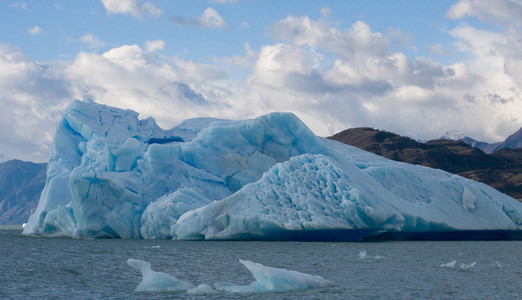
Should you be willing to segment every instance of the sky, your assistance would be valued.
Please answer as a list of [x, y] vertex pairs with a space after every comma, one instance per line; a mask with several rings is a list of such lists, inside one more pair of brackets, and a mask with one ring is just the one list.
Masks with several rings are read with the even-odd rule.
[[170, 0], [47, 0], [0, 0], [0, 147], [0, 160], [17, 159], [39, 162], [47, 161], [54, 130], [68, 104], [75, 99], [91, 99], [99, 103], [140, 112], [140, 118], [154, 117], [162, 128], [169, 129], [187, 118], [206, 117], [245, 119], [276, 111], [293, 112], [318, 136], [329, 136], [348, 128], [365, 126], [390, 131], [421, 140], [434, 139], [453, 129], [478, 140], [489, 142], [502, 141], [522, 126], [522, 0], [389, 1], [233, 0], [186, 1]]

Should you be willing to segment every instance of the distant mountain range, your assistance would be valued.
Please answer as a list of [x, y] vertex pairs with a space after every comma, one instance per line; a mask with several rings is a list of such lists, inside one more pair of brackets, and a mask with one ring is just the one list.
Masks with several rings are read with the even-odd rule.
[[0, 163], [0, 225], [20, 225], [27, 222], [32, 210], [36, 208], [39, 198], [45, 184], [47, 163], [38, 163], [26, 162], [18, 160], [11, 160]]
[[491, 144], [484, 142], [478, 141], [472, 138], [466, 136], [462, 133], [455, 130], [449, 131], [441, 137], [441, 139], [450, 140], [455, 140], [462, 141], [470, 146], [478, 148], [488, 154], [494, 153], [500, 149], [505, 149], [503, 148], [512, 149], [522, 148], [522, 127], [519, 130], [507, 138], [502, 142], [495, 143]]
[[[473, 147], [463, 140], [465, 137], [450, 131], [444, 139], [431, 140], [425, 143], [418, 142], [408, 137], [400, 136], [394, 133], [368, 128], [352, 128], [333, 135], [328, 139], [333, 139], [382, 156], [394, 160], [441, 169], [456, 174], [481, 182], [485, 183], [522, 202], [522, 149], [520, 144], [522, 140], [522, 131], [520, 130], [501, 143], [495, 144], [497, 148], [492, 154], [488, 154], [478, 148]], [[511, 147], [516, 148], [518, 144], [518, 149], [508, 149]], [[450, 138], [455, 136], [460, 138]]]

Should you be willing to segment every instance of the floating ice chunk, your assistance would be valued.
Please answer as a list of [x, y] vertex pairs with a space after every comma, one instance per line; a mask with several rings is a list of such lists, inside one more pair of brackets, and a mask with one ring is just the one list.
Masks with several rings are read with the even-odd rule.
[[312, 275], [295, 271], [270, 267], [257, 263], [239, 259], [240, 263], [244, 265], [252, 274], [256, 280], [249, 285], [235, 285], [231, 283], [216, 283], [216, 289], [223, 290], [230, 292], [248, 293], [253, 292], [260, 292], [283, 291], [298, 290], [331, 286], [333, 283], [319, 276]]
[[454, 268], [456, 264], [456, 260], [443, 264], [439, 265], [439, 267], [450, 268]]
[[135, 291], [177, 291], [181, 292], [183, 291], [187, 291], [194, 288], [194, 285], [188, 282], [182, 281], [168, 274], [161, 272], [153, 271], [149, 262], [138, 260], [132, 259], [128, 259], [127, 263], [132, 267], [141, 271], [143, 277], [142, 280], [137, 287]]
[[186, 292], [187, 294], [191, 294], [195, 295], [200, 294], [213, 294], [218, 292], [207, 284], [201, 284], [196, 287], [191, 289]]
[[366, 251], [360, 251], [359, 254], [359, 258], [362, 259], [367, 259], [369, 258], [378, 260], [380, 259], [384, 259], [385, 257], [380, 255], [370, 256], [368, 256]]
[[465, 263], [459, 265], [459, 269], [464, 271], [474, 268], [474, 267], [476, 264], [476, 262], [472, 262], [472, 263], [465, 264]]

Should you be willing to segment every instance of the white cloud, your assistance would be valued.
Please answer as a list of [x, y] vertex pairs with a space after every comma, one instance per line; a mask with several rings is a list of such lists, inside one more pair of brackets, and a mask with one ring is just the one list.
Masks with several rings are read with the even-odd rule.
[[146, 50], [150, 52], [153, 52], [159, 50], [163, 50], [165, 46], [165, 42], [161, 40], [155, 40], [153, 41], [147, 41], [146, 44]]
[[201, 65], [176, 59], [171, 62], [162, 60], [152, 52], [148, 52], [135, 45], [125, 45], [108, 51], [100, 55], [81, 52], [76, 58], [65, 70], [65, 77], [67, 81], [73, 88], [73, 94], [75, 98], [84, 98], [88, 97], [102, 103], [119, 107], [135, 109], [144, 116], [154, 116], [163, 127], [172, 127], [185, 118], [194, 117], [217, 110], [211, 100], [206, 98], [204, 85], [216, 79], [220, 79], [224, 73], [214, 66]]
[[195, 19], [198, 21], [200, 25], [204, 27], [217, 28], [223, 28], [228, 26], [219, 13], [214, 9], [210, 7], [208, 7], [199, 18]]
[[[522, 65], [518, 50], [522, 47], [522, 35], [514, 25], [508, 27], [505, 33], [492, 32], [462, 24], [450, 31], [457, 50], [463, 53], [468, 60], [445, 66], [425, 57], [412, 58], [393, 50], [388, 35], [373, 31], [368, 24], [359, 21], [347, 28], [336, 27], [330, 22], [302, 17], [290, 16], [271, 25], [267, 33], [277, 40], [254, 49], [246, 42], [243, 55], [216, 59], [216, 65], [183, 60], [178, 57], [168, 57], [161, 51], [166, 45], [160, 40], [146, 42], [144, 49], [134, 45], [123, 45], [100, 54], [80, 52], [73, 61], [40, 65], [16, 49], [0, 45], [0, 100], [5, 107], [14, 107], [13, 111], [0, 113], [0, 126], [5, 129], [0, 135], [3, 140], [13, 140], [17, 149], [36, 149], [37, 154], [23, 150], [25, 157], [42, 157], [52, 133], [52, 127], [65, 103], [71, 99], [88, 97], [105, 104], [137, 110], [143, 117], [154, 116], [162, 127], [168, 128], [189, 117], [204, 116], [227, 118], [247, 118], [274, 111], [292, 111], [318, 134], [326, 136], [354, 126], [369, 126], [388, 130], [418, 138], [435, 138], [450, 129], [457, 129], [477, 139], [499, 141], [522, 126], [522, 76], [519, 71]], [[224, 81], [229, 75], [218, 65], [241, 66], [249, 73], [236, 84]], [[48, 136], [33, 132], [34, 128], [41, 128]], [[434, 49], [446, 49], [452, 45], [435, 45]], [[27, 121], [24, 115], [38, 116]]]
[[186, 18], [182, 16], [175, 16], [173, 19], [174, 22], [179, 25], [198, 26], [210, 28], [216, 28], [220, 29], [230, 27], [224, 20], [220, 14], [214, 9], [211, 6], [204, 10], [204, 11], [200, 17], [192, 18]]
[[427, 48], [427, 52], [436, 54], [440, 55], [444, 55], [446, 53], [442, 44], [443, 43], [436, 43], [438, 44], [433, 44], [428, 46]]
[[218, 67], [210, 65], [198, 64], [191, 61], [185, 61], [175, 58], [174, 62], [176, 66], [180, 71], [179, 74], [181, 81], [199, 85], [204, 83], [208, 81], [218, 80], [222, 79], [226, 77], [226, 73]]
[[6, 45], [0, 44], [0, 102], [2, 106], [9, 109], [0, 110], [0, 140], [4, 141], [0, 145], [0, 152], [8, 159], [16, 158], [26, 160], [47, 161], [49, 147], [54, 129], [69, 97], [66, 87], [58, 74], [62, 73], [59, 65], [52, 66], [39, 64], [25, 56], [19, 49]]
[[[287, 102], [300, 117], [310, 120], [312, 128], [319, 134], [331, 134], [351, 126], [373, 126], [420, 138], [431, 138], [439, 136], [447, 129], [457, 128], [476, 138], [490, 141], [502, 139], [522, 126], [522, 119], [514, 113], [522, 111], [521, 101], [516, 101], [515, 91], [520, 90], [520, 85], [507, 70], [513, 70], [514, 63], [506, 64], [507, 57], [516, 57], [516, 48], [522, 44], [520, 36], [513, 34], [511, 47], [507, 47], [505, 35], [462, 27], [454, 29], [451, 33], [459, 50], [469, 55], [470, 60], [460, 64], [442, 66], [432, 60], [420, 57], [411, 59], [401, 52], [390, 52], [390, 42], [385, 35], [372, 31], [368, 25], [361, 21], [357, 22], [350, 28], [342, 30], [322, 21], [311, 20], [307, 17], [289, 17], [274, 23], [268, 31], [270, 35], [285, 42], [263, 47], [249, 83], [260, 83], [277, 91], [266, 97], [273, 100], [273, 107], [286, 107], [280, 103]], [[304, 68], [304, 64], [310, 61], [314, 63]], [[312, 55], [316, 60], [311, 60], [307, 55]], [[286, 59], [296, 53], [287, 63]], [[507, 49], [513, 49], [509, 56]]]
[[28, 31], [29, 34], [32, 35], [38, 35], [42, 33], [42, 31], [40, 27], [38, 26], [33, 26], [35, 27], [31, 27]]
[[159, 8], [158, 8], [149, 2], [142, 3], [138, 0], [101, 0], [108, 13], [113, 14], [129, 14], [137, 18], [142, 18], [144, 13], [154, 16], [159, 16], [164, 12]]
[[89, 49], [90, 48], [96, 49], [104, 46], [106, 44], [97, 37], [91, 34], [86, 34], [80, 38], [80, 41], [88, 45]]
[[491, 21], [503, 23], [507, 21], [512, 21], [519, 25], [522, 25], [522, 1], [516, 0], [498, 0], [494, 1], [484, 0], [459, 0], [457, 3], [450, 7], [446, 15], [448, 18], [459, 19], [469, 16], [476, 17], [483, 21]]

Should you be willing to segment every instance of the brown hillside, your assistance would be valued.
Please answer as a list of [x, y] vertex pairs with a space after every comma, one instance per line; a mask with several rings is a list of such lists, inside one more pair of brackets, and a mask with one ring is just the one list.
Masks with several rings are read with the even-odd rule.
[[426, 166], [443, 170], [485, 183], [522, 202], [522, 149], [502, 149], [492, 154], [486, 154], [481, 150], [470, 146], [461, 141], [433, 140], [426, 143], [420, 143], [410, 138], [397, 135], [393, 133], [364, 127], [349, 129], [333, 135], [329, 139], [339, 141], [382, 156], [393, 160]]

